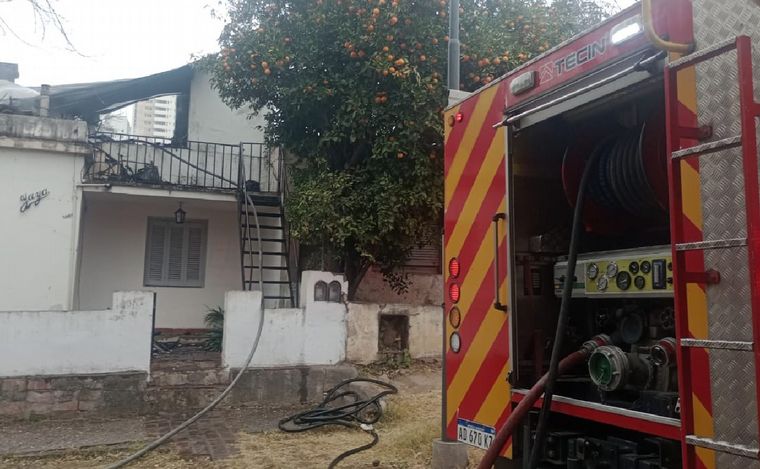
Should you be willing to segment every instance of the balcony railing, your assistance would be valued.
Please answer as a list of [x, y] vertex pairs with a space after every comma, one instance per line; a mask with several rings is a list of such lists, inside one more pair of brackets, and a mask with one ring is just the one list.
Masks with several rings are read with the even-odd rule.
[[282, 164], [279, 151], [261, 143], [241, 143], [237, 145], [192, 141], [180, 146], [174, 146], [170, 139], [111, 133], [99, 133], [92, 136], [93, 154], [85, 167], [83, 179], [88, 182], [106, 182], [136, 185], [146, 185], [191, 190], [210, 190], [233, 191], [238, 189], [241, 173], [251, 192], [279, 192]]

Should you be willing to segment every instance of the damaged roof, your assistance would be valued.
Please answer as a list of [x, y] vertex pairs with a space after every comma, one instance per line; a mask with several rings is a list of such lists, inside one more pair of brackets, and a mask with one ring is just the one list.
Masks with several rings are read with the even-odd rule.
[[124, 79], [101, 82], [50, 86], [50, 95], [49, 116], [54, 117], [72, 118], [78, 117], [94, 124], [98, 122], [100, 114], [107, 113], [137, 102], [159, 96], [174, 94], [188, 94], [193, 73], [192, 65], [186, 65], [181, 67], [147, 76], [131, 79]]

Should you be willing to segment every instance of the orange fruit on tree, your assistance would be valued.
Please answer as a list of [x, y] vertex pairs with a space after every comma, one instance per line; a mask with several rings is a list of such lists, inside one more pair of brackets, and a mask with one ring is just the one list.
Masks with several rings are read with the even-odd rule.
[[389, 23], [392, 26], [397, 24], [398, 22], [398, 18], [395, 16], [394, 16], [390, 18]]

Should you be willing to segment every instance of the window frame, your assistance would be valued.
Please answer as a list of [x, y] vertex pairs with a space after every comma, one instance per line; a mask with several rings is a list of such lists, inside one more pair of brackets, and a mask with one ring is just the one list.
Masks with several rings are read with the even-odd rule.
[[[196, 219], [189, 219], [181, 224], [177, 224], [174, 218], [166, 217], [148, 217], [146, 225], [145, 252], [143, 270], [143, 286], [148, 287], [179, 288], [204, 288], [208, 241], [208, 220]], [[183, 241], [187, 246], [183, 246], [182, 265], [183, 278], [179, 281], [166, 279], [168, 270], [170, 246], [170, 228], [175, 226], [183, 228]], [[162, 280], [149, 279], [149, 268], [151, 257], [151, 227], [157, 223], [163, 224], [166, 238], [162, 258]], [[189, 244], [189, 230], [193, 227], [201, 227], [201, 241], [199, 267], [199, 279], [190, 281], [187, 278], [187, 266], [189, 262], [188, 250]]]

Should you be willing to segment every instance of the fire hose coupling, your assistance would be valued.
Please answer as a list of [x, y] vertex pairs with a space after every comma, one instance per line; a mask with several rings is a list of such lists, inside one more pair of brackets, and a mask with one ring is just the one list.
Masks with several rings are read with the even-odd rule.
[[610, 345], [612, 341], [610, 336], [606, 334], [598, 334], [582, 344], [581, 350], [588, 355], [590, 355], [598, 348], [603, 346]]
[[651, 381], [653, 372], [651, 363], [638, 354], [632, 353], [627, 353], [615, 345], [604, 345], [596, 349], [591, 355], [588, 362], [588, 370], [592, 381], [603, 391], [614, 391], [622, 389], [629, 385], [635, 387], [646, 387]]
[[675, 365], [676, 361], [676, 351], [677, 344], [675, 338], [670, 337], [661, 339], [652, 347], [651, 352], [652, 359], [655, 364], [660, 367], [665, 366]]

